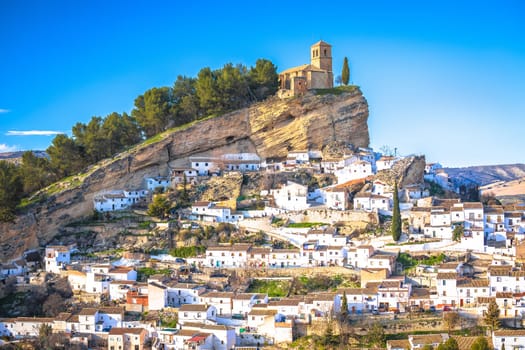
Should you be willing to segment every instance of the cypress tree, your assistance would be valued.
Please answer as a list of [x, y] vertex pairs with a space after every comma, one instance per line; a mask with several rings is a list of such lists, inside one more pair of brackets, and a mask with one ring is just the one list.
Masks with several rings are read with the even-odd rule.
[[347, 57], [344, 57], [344, 59], [342, 71], [342, 82], [344, 85], [348, 85], [350, 76], [348, 61]]
[[398, 190], [397, 182], [395, 182], [393, 197], [393, 206], [392, 227], [391, 225], [392, 235], [392, 236], [395, 242], [399, 241], [401, 234], [402, 227], [400, 209], [399, 205]]
[[344, 291], [342, 299], [341, 310], [341, 316], [342, 316], [344, 320], [348, 314], [348, 304], [346, 291]]

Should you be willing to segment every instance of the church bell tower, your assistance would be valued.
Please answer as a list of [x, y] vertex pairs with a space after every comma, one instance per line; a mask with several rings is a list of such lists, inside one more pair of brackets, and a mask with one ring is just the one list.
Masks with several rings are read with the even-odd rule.
[[325, 70], [328, 72], [332, 72], [332, 54], [331, 49], [332, 49], [331, 45], [323, 41], [319, 41], [311, 46], [311, 65], [319, 69]]

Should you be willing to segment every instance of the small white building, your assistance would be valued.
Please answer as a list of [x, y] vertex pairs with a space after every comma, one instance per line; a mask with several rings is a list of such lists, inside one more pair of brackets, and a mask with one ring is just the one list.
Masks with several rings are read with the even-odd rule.
[[199, 296], [204, 293], [206, 289], [205, 286], [193, 283], [177, 283], [173, 284], [168, 284], [167, 299], [168, 306], [175, 307], [179, 307], [184, 304], [194, 304], [199, 303]]
[[287, 210], [305, 210], [310, 206], [307, 202], [308, 194], [308, 187], [294, 182], [288, 181], [286, 185], [281, 186], [281, 188], [277, 189], [271, 189], [269, 194], [273, 196], [275, 203], [275, 205], [279, 208]]
[[212, 334], [211, 341], [207, 341], [205, 347], [202, 343], [202, 349], [230, 350], [235, 347], [236, 339], [235, 330], [234, 328], [222, 325], [216, 325], [191, 322], [186, 322], [183, 327], [183, 331], [187, 331], [200, 332], [196, 334], [185, 342], [188, 346], [191, 344], [192, 340], [198, 342], [199, 340], [202, 342], [203, 334]]
[[68, 281], [73, 291], [87, 291], [87, 276], [85, 272], [74, 270], [66, 270], [68, 271], [63, 271], [63, 275], [67, 275]]
[[30, 337], [38, 337], [40, 327], [45, 324], [53, 327], [54, 318], [45, 318], [41, 317], [37, 318], [29, 317], [18, 317], [16, 318], [6, 319], [0, 320], [0, 334], [13, 337], [16, 339], [20, 339]]
[[404, 187], [401, 191], [403, 198], [404, 196], [407, 202], [408, 202], [412, 200], [413, 201], [424, 198], [429, 197], [429, 190], [425, 188], [421, 185], [419, 184], [416, 184], [412, 185], [408, 185]]
[[146, 190], [136, 190], [132, 191], [118, 190], [114, 190], [112, 191], [108, 191], [100, 192], [94, 196], [94, 208], [96, 211], [103, 212], [125, 210], [136, 204], [142, 203], [146, 203], [146, 198], [149, 192]]
[[198, 172], [196, 169], [188, 168], [173, 168], [171, 171], [171, 182], [174, 184], [183, 184], [184, 182], [184, 178], [186, 178], [186, 183], [189, 184], [197, 184]]
[[124, 310], [122, 308], [114, 307], [110, 307], [106, 308], [83, 308], [79, 313], [79, 332], [90, 333], [106, 331], [114, 327], [121, 327], [124, 314]]
[[358, 179], [363, 179], [374, 174], [372, 169], [372, 165], [370, 162], [363, 160], [358, 160], [348, 165], [341, 169], [335, 170], [334, 174], [337, 178], [339, 184]]
[[333, 173], [344, 168], [354, 162], [358, 161], [358, 157], [354, 155], [344, 155], [344, 156], [332, 158], [327, 157], [323, 157], [321, 163], [321, 168], [322, 172], [327, 173]]
[[122, 280], [118, 281], [112, 281], [110, 282], [109, 291], [110, 300], [118, 300], [122, 301], [126, 300], [127, 295], [129, 291], [133, 289], [135, 284], [135, 281], [125, 281]]
[[411, 292], [411, 284], [402, 282], [401, 280], [384, 280], [378, 287], [378, 299], [379, 309], [382, 309], [386, 311], [398, 310], [399, 311], [404, 312], [409, 304], [409, 299]]
[[451, 306], [455, 305], [458, 298], [458, 294], [457, 281], [458, 277], [457, 273], [438, 273], [436, 278], [437, 280], [436, 286], [437, 290], [437, 304], [447, 305]]
[[507, 329], [505, 330], [494, 330], [492, 337], [493, 345], [494, 349], [507, 349], [518, 350], [525, 349], [525, 329]]
[[387, 197], [393, 200], [393, 190], [392, 186], [391, 186], [386, 183], [379, 180], [374, 180], [372, 184], [372, 188], [371, 193], [373, 194]]
[[463, 205], [465, 221], [465, 228], [483, 228], [484, 214], [484, 210], [483, 206], [481, 202], [464, 202]]
[[340, 210], [344, 210], [348, 209], [349, 205], [348, 197], [347, 192], [345, 188], [330, 187], [321, 190], [324, 195], [326, 207], [331, 209]]
[[391, 156], [382, 156], [377, 160], [376, 161], [376, 171], [386, 170], [387, 169], [391, 169], [393, 165], [397, 160], [395, 157]]
[[523, 220], [522, 219], [523, 217], [523, 213], [519, 212], [515, 212], [505, 211], [504, 213], [504, 217], [505, 227], [507, 231], [512, 232], [520, 232], [522, 227]]
[[182, 304], [178, 311], [178, 320], [179, 324], [183, 325], [188, 322], [195, 322], [210, 323], [215, 323], [217, 315], [217, 311], [215, 306], [211, 305], [201, 304]]
[[223, 316], [231, 317], [232, 313], [234, 292], [217, 292], [211, 291], [201, 294], [199, 297], [199, 304], [212, 305], [216, 308], [218, 317], [225, 317]]
[[461, 245], [465, 250], [469, 249], [473, 251], [484, 252], [484, 246], [485, 236], [483, 230], [484, 229], [473, 228], [466, 230], [461, 238]]
[[302, 150], [304, 151], [299, 150], [297, 151], [293, 151], [288, 153], [287, 158], [287, 164], [308, 164], [310, 160], [309, 153], [308, 151]]
[[200, 156], [190, 156], [189, 160], [191, 164], [191, 168], [196, 170], [199, 176], [207, 176], [211, 172], [218, 170], [218, 165], [214, 162], [214, 158], [212, 157]]
[[366, 268], [368, 265], [368, 259], [373, 255], [375, 250], [372, 245], [361, 245], [355, 248], [350, 248], [347, 253], [347, 262], [348, 264], [358, 268]]
[[247, 325], [251, 330], [253, 329], [252, 333], [256, 333], [264, 336], [268, 336], [272, 338], [275, 336], [275, 316], [277, 312], [275, 310], [260, 308], [253, 308], [248, 314]]
[[45, 271], [59, 274], [63, 270], [66, 265], [70, 263], [71, 253], [70, 249], [68, 247], [60, 245], [55, 246], [47, 246], [45, 250], [45, 256], [44, 260], [45, 266]]
[[368, 259], [366, 263], [366, 268], [372, 268], [372, 269], [376, 268], [387, 269], [390, 275], [393, 271], [396, 257], [392, 255], [382, 254], [378, 254], [376, 253], [368, 257]]
[[163, 177], [159, 176], [157, 177], [149, 177], [145, 178], [146, 186], [147, 190], [152, 192], [156, 190], [154, 189], [161, 188], [165, 190], [171, 186], [171, 179], [168, 177]]
[[458, 298], [457, 303], [460, 307], [469, 306], [473, 306], [477, 298], [484, 297], [490, 297], [489, 279], [476, 279], [464, 278], [457, 280], [457, 287], [458, 289], [457, 294]]
[[253, 153], [235, 153], [233, 154], [225, 154], [220, 157], [220, 161], [224, 166], [224, 170], [229, 171], [237, 171], [242, 172], [255, 171], [259, 171], [261, 167], [261, 159], [257, 154]]
[[273, 249], [269, 255], [269, 265], [272, 267], [282, 267], [280, 268], [297, 267], [302, 266], [303, 262], [300, 249]]
[[27, 267], [24, 261], [23, 260], [19, 260], [8, 264], [4, 264], [0, 265], [0, 277], [5, 276], [19, 276], [24, 275], [27, 271]]
[[506, 266], [491, 266], [488, 270], [488, 274], [490, 289], [491, 296], [495, 296], [497, 292], [502, 292], [523, 293], [525, 290], [525, 271], [519, 270], [513, 270], [512, 266], [508, 265]]
[[90, 293], [105, 294], [109, 295], [109, 287], [111, 280], [111, 278], [105, 274], [97, 273], [92, 271], [86, 273], [86, 292]]
[[374, 211], [379, 210], [383, 210], [387, 211], [390, 210], [390, 199], [387, 197], [373, 194], [368, 192], [358, 193], [354, 196], [354, 209], [357, 210]]
[[225, 222], [234, 223], [244, 219], [243, 213], [232, 213], [231, 208], [224, 206], [219, 206], [212, 202], [202, 201], [204, 202], [195, 202], [192, 206], [192, 215], [196, 220], [210, 222]]
[[237, 244], [233, 245], [228, 245], [220, 246], [208, 247], [206, 251], [206, 260], [207, 266], [212, 267], [245, 267], [247, 264], [248, 256], [248, 252], [251, 246], [250, 244]]
[[251, 310], [254, 305], [261, 304], [268, 304], [268, 297], [266, 294], [244, 293], [236, 293], [232, 299], [232, 314], [237, 315], [241, 315], [246, 316]]
[[449, 210], [443, 207], [433, 207], [431, 210], [430, 221], [430, 225], [425, 225], [424, 230], [424, 236], [432, 238], [438, 238], [448, 240], [452, 240], [453, 229], [450, 212]]
[[119, 266], [117, 267], [113, 267], [108, 270], [107, 274], [112, 280], [117, 281], [121, 280], [130, 281], [136, 281], [137, 277], [137, 272], [133, 267]]
[[107, 341], [108, 345], [108, 349], [112, 350], [121, 349], [129, 349], [137, 350], [150, 349], [146, 345], [146, 341], [148, 337], [148, 331], [144, 328], [139, 327], [133, 328], [114, 327], [109, 330]]

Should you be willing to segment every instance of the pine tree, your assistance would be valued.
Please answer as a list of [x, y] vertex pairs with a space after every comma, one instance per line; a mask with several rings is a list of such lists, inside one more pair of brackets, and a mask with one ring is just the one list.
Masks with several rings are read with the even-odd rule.
[[344, 57], [344, 59], [342, 71], [342, 82], [344, 85], [348, 85], [350, 76], [348, 61], [347, 57]]
[[498, 328], [500, 324], [499, 317], [500, 311], [495, 301], [491, 301], [488, 306], [487, 310], [483, 319], [484, 323], [491, 328], [491, 332]]
[[393, 199], [393, 208], [392, 225], [391, 227], [393, 240], [397, 242], [400, 239], [401, 235], [402, 227], [400, 209], [399, 205], [398, 190], [398, 186], [396, 181], [394, 188]]

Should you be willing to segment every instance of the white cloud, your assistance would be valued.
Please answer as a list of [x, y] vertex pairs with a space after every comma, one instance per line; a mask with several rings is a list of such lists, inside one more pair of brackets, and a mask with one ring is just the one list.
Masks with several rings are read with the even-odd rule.
[[11, 146], [4, 144], [0, 144], [0, 153], [8, 152], [12, 152], [17, 151], [17, 147], [15, 146]]
[[11, 110], [5, 109], [0, 108], [0, 114], [5, 113], [9, 113], [10, 111]]
[[31, 130], [27, 131], [9, 131], [4, 135], [11, 136], [50, 136], [54, 135], [63, 134], [65, 133], [61, 131], [59, 131], [39, 130]]

